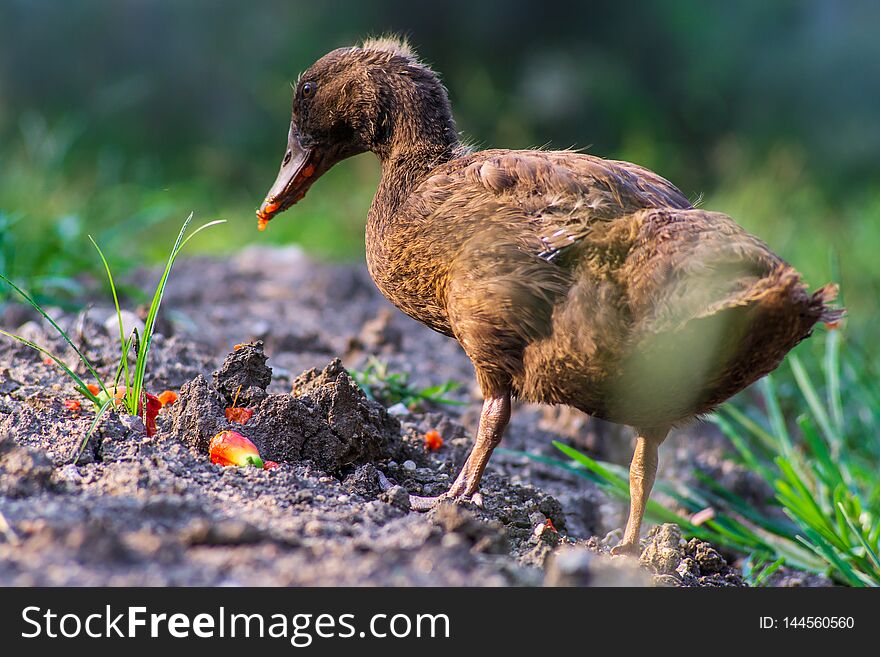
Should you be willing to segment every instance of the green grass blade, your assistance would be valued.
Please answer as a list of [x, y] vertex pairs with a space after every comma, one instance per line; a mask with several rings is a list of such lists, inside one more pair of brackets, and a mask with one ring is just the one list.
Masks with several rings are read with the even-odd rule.
[[728, 405], [719, 410], [721, 411], [712, 416], [711, 419], [731, 442], [746, 464], [752, 469], [760, 473], [765, 480], [772, 480], [773, 476], [770, 470], [755, 454], [749, 442], [745, 440], [732, 424], [722, 413], [728, 413], [731, 418], [735, 418], [739, 415], [729, 412], [734, 408]]
[[621, 476], [614, 473], [608, 468], [600, 464], [596, 461], [567, 445], [558, 441], [553, 441], [554, 446], [575, 461], [579, 463], [610, 483], [613, 487], [626, 492], [627, 498], [629, 495], [629, 481]]
[[0, 333], [17, 341], [45, 355], [53, 360], [56, 364], [62, 368], [65, 372], [75, 383], [76, 390], [85, 396], [96, 405], [100, 404], [98, 397], [89, 390], [86, 383], [58, 357], [43, 347], [21, 336], [0, 329]]
[[832, 489], [845, 480], [841, 472], [839, 462], [833, 461], [827, 443], [821, 439], [809, 417], [803, 416], [798, 419], [798, 424], [805, 441], [809, 447], [815, 462], [814, 470], [818, 471], [825, 483]]
[[541, 463], [566, 470], [601, 486], [607, 483], [603, 479], [577, 462], [567, 461], [529, 452], [519, 450], [515, 450], [499, 447], [494, 452], [498, 454], [506, 454], [514, 456], [522, 456], [539, 463]]
[[780, 443], [784, 454], [789, 457], [793, 454], [794, 450], [791, 438], [780, 408], [779, 401], [772, 378], [769, 374], [761, 380], [760, 384], [772, 430]]
[[213, 221], [203, 225], [194, 231], [188, 238], [184, 239], [186, 231], [194, 215], [190, 213], [180, 230], [154, 294], [145, 323], [144, 335], [140, 341], [136, 360], [135, 375], [129, 390], [127, 390], [130, 407], [135, 408], [141, 398], [147, 363], [155, 323], [173, 265], [180, 251], [189, 240], [204, 229], [224, 222], [223, 220]]
[[[117, 316], [121, 354], [120, 366], [124, 373], [124, 385], [128, 387], [130, 378], [129, 373], [127, 347], [127, 343], [124, 331], [121, 310], [116, 287], [109, 264], [103, 252], [91, 235], [87, 236], [97, 251], [104, 266], [111, 290]], [[115, 379], [114, 387], [118, 387], [119, 376], [120, 374], [118, 370]]]
[[[41, 305], [4, 275], [0, 273], [0, 278], [10, 286], [21, 296], [45, 319], [50, 323], [67, 343], [71, 347], [105, 392], [107, 392], [103, 379], [98, 373], [87, 358], [82, 352], [73, 342], [68, 335], [45, 311]], [[65, 370], [69, 373], [72, 373], [69, 368], [65, 366]], [[81, 381], [79, 377], [75, 377], [78, 383]], [[51, 353], [45, 352], [48, 355], [54, 359]], [[6, 335], [12, 335], [7, 332]], [[56, 362], [61, 362], [56, 359]]]
[[[179, 252], [185, 245], [199, 233], [208, 228], [216, 225], [225, 224], [227, 220], [215, 220], [202, 225], [196, 229], [177, 246], [174, 255], [175, 259]], [[187, 221], [184, 226], [184, 231], [186, 226], [194, 215], [191, 213]]]
[[845, 430], [844, 423], [844, 415], [840, 384], [840, 360], [839, 356], [841, 335], [839, 330], [830, 330], [826, 342], [824, 365], [826, 380], [826, 389], [827, 403], [831, 411], [831, 416], [837, 435], [843, 435]]
[[858, 575], [849, 564], [840, 557], [834, 548], [817, 533], [813, 530], [809, 528], [804, 528], [805, 537], [798, 537], [807, 547], [824, 559], [833, 566], [832, 574], [837, 576], [840, 580], [845, 582], [854, 587], [864, 587], [867, 583], [863, 577]]
[[840, 436], [834, 431], [827, 413], [822, 406], [820, 399], [803, 365], [796, 355], [791, 355], [789, 360], [792, 372], [799, 387], [821, 431], [831, 446], [835, 458], [839, 455], [841, 444]]
[[756, 438], [769, 450], [775, 453], [778, 449], [778, 442], [775, 437], [769, 433], [736, 407], [729, 404], [723, 407], [723, 411], [732, 419], [738, 423]]
[[777, 560], [763, 568], [754, 580], [754, 586], [758, 587], [762, 586], [763, 582], [765, 581], [785, 563], [784, 557], [779, 557]]
[[839, 509], [853, 534], [855, 535], [865, 550], [866, 554], [873, 564], [876, 570], [875, 577], [880, 585], [880, 560], [877, 553], [873, 548], [865, 537], [862, 531], [856, 525], [846, 512], [843, 504], [838, 504]]

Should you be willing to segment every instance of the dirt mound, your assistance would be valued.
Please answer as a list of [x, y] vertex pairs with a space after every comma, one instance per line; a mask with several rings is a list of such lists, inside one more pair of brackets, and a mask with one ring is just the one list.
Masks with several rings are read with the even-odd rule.
[[[170, 436], [188, 445], [198, 453], [206, 454], [211, 438], [220, 431], [231, 429], [238, 431], [252, 440], [265, 459], [288, 463], [309, 460], [326, 472], [336, 473], [354, 464], [372, 462], [384, 456], [389, 458], [392, 446], [400, 443], [400, 424], [379, 404], [368, 399], [336, 358], [321, 371], [309, 370], [295, 380], [292, 394], [267, 394], [272, 375], [261, 341], [238, 347], [228, 355], [220, 369], [214, 373], [212, 386], [201, 375], [184, 385], [171, 416]], [[252, 417], [244, 424], [228, 420], [226, 410], [234, 405], [253, 411]]]

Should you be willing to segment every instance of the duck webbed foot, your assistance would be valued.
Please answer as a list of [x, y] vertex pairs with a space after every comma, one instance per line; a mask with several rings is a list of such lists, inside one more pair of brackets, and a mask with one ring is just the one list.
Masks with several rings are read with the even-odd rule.
[[622, 542], [614, 547], [610, 551], [613, 556], [620, 556], [624, 555], [639, 558], [641, 551], [640, 545], [637, 543], [626, 543]]
[[483, 403], [477, 435], [472, 449], [461, 471], [447, 492], [435, 497], [425, 497], [410, 495], [410, 506], [415, 511], [427, 511], [444, 501], [469, 500], [482, 508], [483, 500], [479, 490], [480, 480], [494, 448], [500, 443], [505, 428], [509, 420], [511, 408], [510, 393], [506, 391], [499, 395], [486, 397]]
[[483, 499], [479, 489], [479, 475], [474, 475], [473, 470], [468, 468], [470, 457], [453, 484], [448, 491], [438, 496], [426, 497], [411, 495], [409, 497], [411, 510], [420, 511], [428, 511], [444, 501], [469, 501], [482, 509]]
[[428, 511], [445, 501], [469, 501], [479, 507], [483, 508], [483, 499], [481, 494], [477, 491], [470, 495], [461, 495], [457, 496], [453, 495], [449, 492], [437, 496], [427, 497], [412, 495], [409, 496], [410, 506], [412, 510], [419, 511]]

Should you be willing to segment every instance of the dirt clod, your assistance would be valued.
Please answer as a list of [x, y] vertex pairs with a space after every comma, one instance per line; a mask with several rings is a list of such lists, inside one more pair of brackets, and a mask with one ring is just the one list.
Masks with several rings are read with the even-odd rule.
[[188, 445], [197, 452], [207, 453], [209, 444], [212, 437], [226, 428], [225, 407], [222, 396], [212, 387], [200, 373], [191, 381], [183, 385], [177, 401], [172, 408], [172, 419], [171, 434], [178, 440]]
[[224, 398], [227, 406], [237, 405], [247, 407], [259, 404], [266, 396], [266, 390], [272, 381], [272, 369], [266, 365], [268, 357], [264, 353], [262, 340], [249, 344], [244, 344], [229, 353], [220, 369], [212, 374], [214, 387]]
[[654, 580], [657, 585], [690, 587], [699, 586], [745, 586], [741, 576], [711, 545], [695, 538], [685, 542], [678, 526], [673, 524], [663, 524], [652, 529], [648, 535], [645, 547], [640, 558], [640, 563], [650, 569], [655, 575]]
[[381, 491], [380, 481], [378, 472], [374, 465], [367, 463], [359, 466], [343, 480], [343, 485], [348, 492], [360, 495], [369, 498], [374, 498], [378, 496]]

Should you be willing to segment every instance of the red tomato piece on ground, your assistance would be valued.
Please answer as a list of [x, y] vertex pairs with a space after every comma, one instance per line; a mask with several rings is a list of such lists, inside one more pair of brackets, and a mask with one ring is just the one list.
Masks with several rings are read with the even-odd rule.
[[158, 400], [159, 400], [163, 407], [172, 404], [176, 402], [178, 398], [178, 394], [176, 392], [169, 390], [165, 390], [157, 396]]
[[216, 434], [211, 440], [209, 446], [209, 452], [212, 463], [227, 466], [246, 466], [251, 465], [262, 468], [264, 464], [255, 445], [247, 438], [238, 432], [227, 430]]
[[436, 430], [430, 430], [424, 435], [425, 444], [425, 448], [430, 451], [434, 451], [439, 450], [442, 446], [444, 441], [440, 433]]
[[241, 407], [230, 407], [225, 409], [225, 414], [228, 421], [244, 424], [253, 416], [254, 411], [250, 409]]

